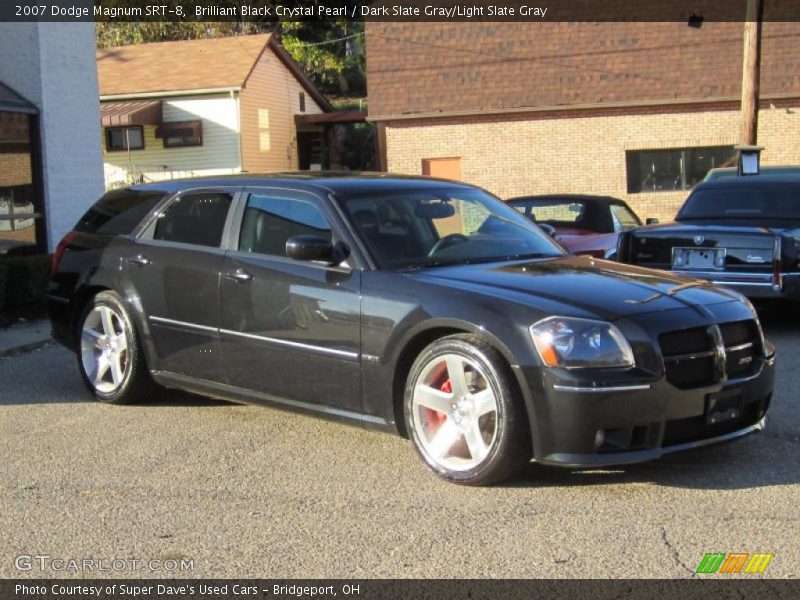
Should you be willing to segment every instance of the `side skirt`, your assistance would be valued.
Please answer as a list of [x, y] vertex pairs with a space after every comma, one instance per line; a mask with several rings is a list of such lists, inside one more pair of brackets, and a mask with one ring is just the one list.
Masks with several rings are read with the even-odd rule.
[[241, 403], [267, 406], [311, 415], [349, 424], [382, 431], [397, 433], [395, 423], [382, 418], [368, 415], [324, 405], [319, 405], [282, 398], [233, 386], [164, 371], [156, 371], [151, 373], [156, 383], [168, 388], [175, 388], [200, 395]]

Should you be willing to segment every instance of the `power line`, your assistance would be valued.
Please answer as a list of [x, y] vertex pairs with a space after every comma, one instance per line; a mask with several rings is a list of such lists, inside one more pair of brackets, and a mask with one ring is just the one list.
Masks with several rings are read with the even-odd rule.
[[364, 32], [361, 32], [332, 40], [323, 41], [321, 42], [301, 43], [293, 44], [293, 46], [298, 47], [303, 47], [318, 46], [328, 44], [336, 43], [342, 41], [359, 37], [364, 35]]

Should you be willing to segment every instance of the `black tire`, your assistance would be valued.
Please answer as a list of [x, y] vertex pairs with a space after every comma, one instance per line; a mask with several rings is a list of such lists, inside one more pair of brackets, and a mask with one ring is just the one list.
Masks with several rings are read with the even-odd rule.
[[[500, 482], [517, 474], [529, 464], [531, 457], [530, 430], [522, 398], [518, 397], [509, 367], [498, 351], [478, 336], [458, 334], [439, 339], [427, 346], [419, 355], [412, 366], [407, 379], [404, 396], [404, 414], [408, 433], [414, 447], [420, 457], [432, 471], [445, 480], [458, 484], [478, 486]], [[486, 454], [478, 464], [465, 470], [449, 468], [433, 457], [426, 450], [423, 438], [426, 434], [414, 417], [414, 392], [421, 375], [439, 360], [452, 355], [463, 358], [478, 366], [481, 371], [481, 382], [485, 381], [486, 389], [491, 389], [495, 397], [494, 436]], [[422, 408], [417, 404], [416, 411]], [[450, 377], [448, 368], [448, 382]]]
[[[99, 401], [112, 404], [129, 404], [139, 402], [149, 398], [158, 388], [151, 377], [130, 315], [119, 295], [112, 291], [103, 291], [94, 296], [83, 309], [77, 326], [78, 343], [77, 360], [82, 379], [89, 390]], [[88, 334], [83, 334], [86, 328], [92, 329], [90, 324], [101, 316], [105, 309], [110, 309], [115, 316], [113, 320], [115, 329], [125, 336], [126, 350], [121, 353], [120, 365], [122, 363], [120, 383], [113, 382], [102, 382], [97, 384], [94, 377], [87, 372], [87, 364], [91, 365], [89, 339], [94, 339]], [[96, 356], [103, 352], [95, 346], [94, 351]], [[106, 389], [113, 385], [113, 389]]]

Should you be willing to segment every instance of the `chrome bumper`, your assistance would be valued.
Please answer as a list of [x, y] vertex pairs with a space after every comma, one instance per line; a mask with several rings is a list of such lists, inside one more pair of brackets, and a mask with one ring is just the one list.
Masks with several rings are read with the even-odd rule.
[[779, 283], [774, 282], [772, 273], [756, 273], [725, 271], [709, 271], [673, 270], [674, 273], [687, 277], [706, 280], [716, 285], [732, 287], [749, 297], [758, 298], [782, 298], [796, 295], [795, 290], [800, 291], [800, 273], [780, 273]]

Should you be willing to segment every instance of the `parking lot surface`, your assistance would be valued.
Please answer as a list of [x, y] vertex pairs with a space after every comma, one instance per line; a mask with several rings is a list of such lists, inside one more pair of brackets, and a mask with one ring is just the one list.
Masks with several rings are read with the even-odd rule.
[[[778, 348], [777, 385], [766, 432], [735, 443], [678, 454], [654, 463], [599, 470], [568, 470], [532, 465], [524, 476], [506, 485], [481, 490], [442, 483], [425, 469], [405, 439], [282, 411], [234, 404], [168, 391], [144, 405], [111, 407], [92, 401], [79, 378], [74, 355], [56, 345], [0, 360], [0, 577], [93, 577], [99, 573], [88, 571], [17, 570], [19, 555], [81, 559], [138, 559], [140, 567], [102, 574], [126, 577], [490, 577], [692, 577], [706, 552], [774, 552], [764, 576], [797, 577], [800, 571], [800, 320], [791, 307], [768, 307], [762, 313], [768, 337]], [[176, 573], [151, 566], [182, 558], [191, 559], [193, 571]]]

